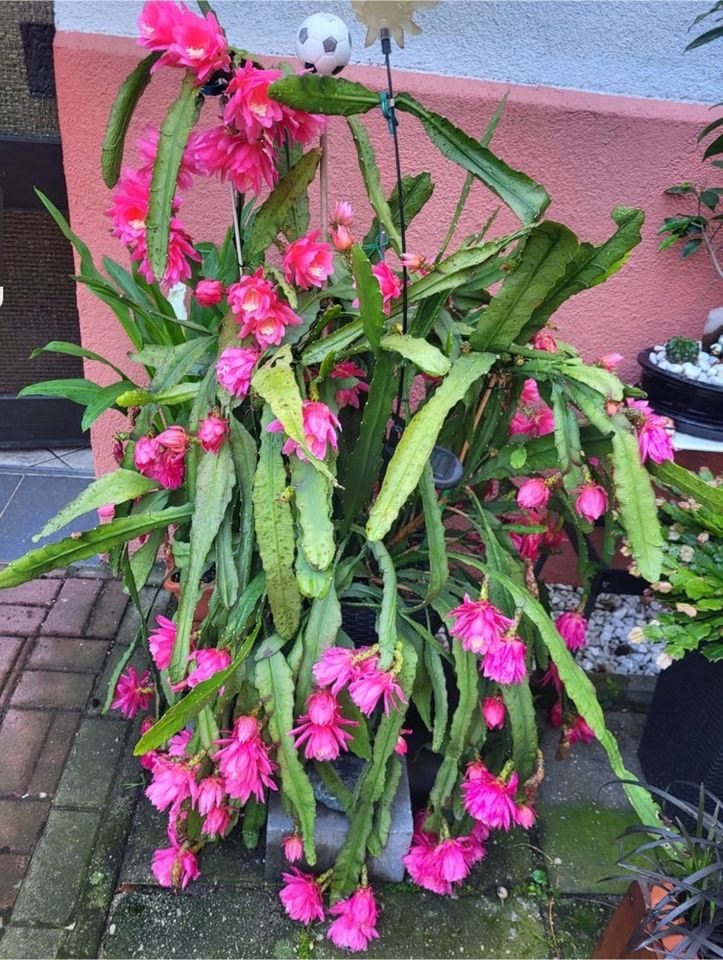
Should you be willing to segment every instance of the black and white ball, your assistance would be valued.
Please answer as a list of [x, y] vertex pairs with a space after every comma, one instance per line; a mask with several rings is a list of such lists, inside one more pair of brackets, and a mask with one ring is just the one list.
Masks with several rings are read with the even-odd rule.
[[346, 24], [336, 15], [321, 12], [313, 14], [305, 19], [298, 30], [296, 42], [297, 56], [307, 70], [323, 75], [337, 75], [348, 64], [351, 54], [351, 34]]

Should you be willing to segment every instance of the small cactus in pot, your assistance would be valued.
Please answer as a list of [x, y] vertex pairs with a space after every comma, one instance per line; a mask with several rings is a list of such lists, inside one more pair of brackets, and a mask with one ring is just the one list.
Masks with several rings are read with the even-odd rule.
[[683, 364], [687, 362], [694, 363], [697, 361], [700, 349], [699, 342], [690, 338], [681, 336], [674, 336], [667, 341], [665, 345], [665, 352], [667, 360], [672, 363]]

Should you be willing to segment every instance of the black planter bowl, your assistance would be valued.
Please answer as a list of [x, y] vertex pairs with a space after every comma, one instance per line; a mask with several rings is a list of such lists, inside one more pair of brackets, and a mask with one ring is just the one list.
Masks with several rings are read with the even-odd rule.
[[723, 388], [701, 383], [660, 368], [649, 359], [651, 347], [639, 352], [637, 359], [642, 369], [641, 387], [648, 395], [649, 402], [656, 412], [674, 420], [677, 429], [691, 435], [717, 441], [723, 441]]
[[697, 652], [691, 652], [673, 663], [659, 675], [639, 745], [638, 754], [645, 781], [696, 806], [698, 801], [698, 785], [702, 783], [716, 796], [723, 797], [723, 661], [711, 662]]

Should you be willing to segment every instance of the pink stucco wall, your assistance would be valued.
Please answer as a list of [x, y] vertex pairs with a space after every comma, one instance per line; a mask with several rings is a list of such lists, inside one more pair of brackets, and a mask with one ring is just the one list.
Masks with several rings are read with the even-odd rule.
[[[634, 356], [641, 347], [681, 331], [697, 336], [709, 309], [723, 302], [723, 291], [703, 258], [682, 264], [673, 253], [658, 253], [656, 231], [663, 217], [680, 210], [680, 201], [663, 195], [663, 188], [677, 180], [695, 178], [700, 168], [695, 133], [710, 116], [705, 106], [476, 81], [400, 72], [396, 83], [474, 135], [480, 136], [496, 102], [509, 90], [509, 101], [493, 147], [511, 165], [523, 169], [546, 186], [554, 199], [547, 215], [568, 225], [582, 238], [598, 243], [611, 232], [610, 210], [618, 203], [642, 207], [648, 216], [643, 240], [621, 272], [606, 283], [567, 302], [556, 317], [562, 338], [575, 342], [588, 360], [615, 349], [626, 356], [622, 375], [632, 379], [638, 371]], [[98, 262], [104, 253], [123, 261], [123, 251], [109, 234], [105, 213], [110, 197], [100, 177], [98, 158], [107, 115], [116, 90], [139, 57], [139, 50], [130, 39], [60, 32], [55, 39], [56, 83], [72, 226], [93, 250]], [[459, 194], [465, 173], [443, 160], [414, 119], [404, 116], [400, 128], [404, 172], [430, 171], [436, 184], [435, 195], [410, 230], [410, 248], [434, 255]], [[111, 311], [81, 288], [78, 297], [83, 344], [123, 365], [128, 347]], [[217, 239], [227, 223], [228, 188], [202, 181], [184, 203], [183, 218], [196, 239]], [[330, 132], [331, 199], [350, 198], [366, 224], [365, 202], [349, 135], [342, 121], [334, 120]], [[158, 124], [181, 78], [175, 70], [161, 71], [146, 93], [131, 130], [131, 139], [148, 123]], [[366, 121], [379, 156], [384, 182], [392, 186], [391, 143], [382, 116], [373, 113]], [[476, 183], [459, 235], [480, 227], [495, 206], [495, 199]], [[110, 413], [93, 430], [93, 442], [98, 472], [110, 468], [110, 437], [123, 421]], [[380, 89], [384, 83], [382, 70], [355, 67], [346, 75]], [[88, 363], [88, 376], [108, 379], [107, 369]], [[501, 232], [513, 226], [513, 219], [499, 216], [495, 229]], [[214, 105], [209, 102], [204, 116], [213, 120]]]

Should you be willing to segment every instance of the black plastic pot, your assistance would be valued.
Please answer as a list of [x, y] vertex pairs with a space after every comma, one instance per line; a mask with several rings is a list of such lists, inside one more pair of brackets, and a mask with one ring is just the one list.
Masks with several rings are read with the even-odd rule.
[[679, 431], [712, 440], [723, 441], [723, 386], [719, 388], [692, 380], [672, 372], [661, 369], [649, 359], [651, 348], [639, 352], [637, 359], [642, 369], [641, 385], [648, 395], [649, 402], [657, 413], [672, 418]]
[[[408, 750], [407, 757], [410, 790], [414, 809], [425, 806], [442, 758], [428, 748], [431, 736], [414, 704], [410, 703], [403, 724], [404, 728], [411, 731], [406, 737]], [[375, 611], [371, 608], [342, 603], [342, 628], [356, 646], [370, 646], [377, 642], [375, 627]], [[458, 691], [452, 666], [443, 660], [448, 701], [450, 713], [454, 710], [458, 701]], [[436, 633], [442, 625], [442, 620], [436, 612], [429, 608], [429, 625], [432, 633]], [[427, 619], [424, 610], [411, 615], [418, 623], [427, 626]]]
[[723, 661], [711, 662], [698, 653], [690, 653], [659, 674], [638, 751], [638, 755], [646, 781], [695, 805], [698, 801], [698, 784], [702, 783], [715, 795], [723, 798]]

